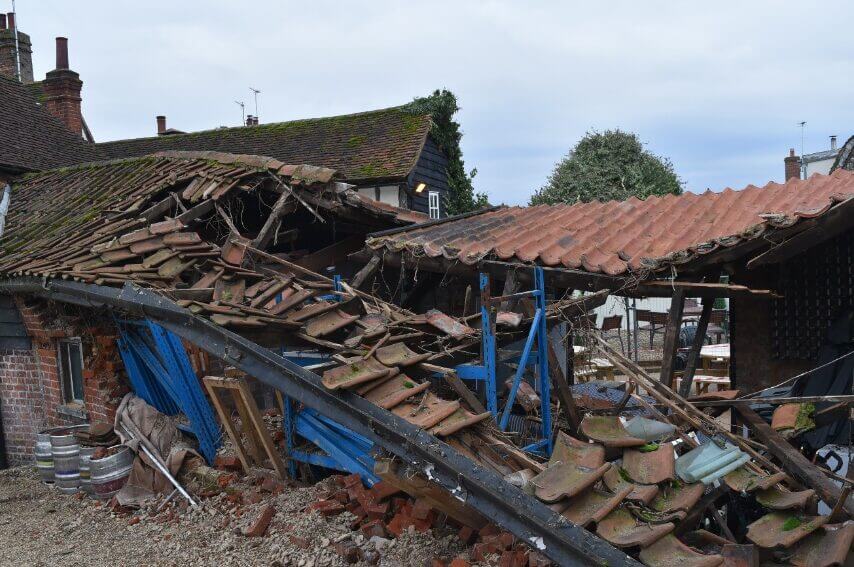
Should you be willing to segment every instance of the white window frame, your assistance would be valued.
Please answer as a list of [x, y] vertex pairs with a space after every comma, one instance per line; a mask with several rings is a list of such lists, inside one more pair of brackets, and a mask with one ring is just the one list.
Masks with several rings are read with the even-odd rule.
[[[57, 340], [57, 363], [63, 401], [66, 404], [84, 404], [83, 355], [82, 342], [79, 337]], [[72, 348], [79, 354], [79, 385], [80, 397], [78, 398], [75, 393], [74, 382], [75, 381], [73, 369], [74, 361], [72, 355]], [[66, 374], [70, 370], [71, 376], [67, 378]]]
[[440, 193], [437, 191], [428, 191], [428, 211], [430, 219], [440, 219]]

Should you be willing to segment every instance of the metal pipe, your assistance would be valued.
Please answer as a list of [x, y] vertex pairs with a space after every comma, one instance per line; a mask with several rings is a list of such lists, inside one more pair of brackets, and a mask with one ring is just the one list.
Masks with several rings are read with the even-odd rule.
[[150, 451], [144, 443], [140, 443], [140, 447], [145, 454], [149, 457], [161, 473], [172, 483], [176, 490], [180, 492], [181, 495], [185, 497], [194, 508], [198, 508], [199, 505], [171, 474], [166, 466]]

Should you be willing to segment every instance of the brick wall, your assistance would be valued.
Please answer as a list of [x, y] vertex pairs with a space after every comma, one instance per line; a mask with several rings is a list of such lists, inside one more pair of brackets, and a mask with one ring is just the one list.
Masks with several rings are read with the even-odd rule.
[[[61, 304], [16, 296], [15, 301], [33, 344], [31, 351], [16, 351], [0, 353], [0, 405], [2, 411], [7, 453], [10, 463], [15, 464], [29, 461], [36, 432], [45, 428], [79, 423], [85, 420], [74, 414], [85, 409], [85, 419], [89, 422], [112, 422], [121, 397], [130, 390], [115, 343], [116, 331], [110, 320], [102, 317], [94, 310], [70, 308]], [[64, 403], [57, 357], [58, 340], [79, 336], [83, 349], [83, 372], [84, 408], [75, 408]]]
[[38, 359], [32, 351], [8, 351], [0, 353], [0, 409], [3, 419], [3, 427], [7, 450], [7, 457], [10, 463], [21, 463], [29, 460], [35, 433], [45, 427], [44, 404], [41, 369]]

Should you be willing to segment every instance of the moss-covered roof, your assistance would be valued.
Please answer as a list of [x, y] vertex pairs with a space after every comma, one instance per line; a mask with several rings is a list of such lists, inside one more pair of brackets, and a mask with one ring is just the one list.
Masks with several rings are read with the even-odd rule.
[[101, 151], [93, 144], [87, 143], [79, 136], [69, 131], [63, 123], [47, 111], [39, 102], [35, 94], [39, 89], [30, 85], [24, 85], [13, 79], [0, 77], [0, 160], [0, 168], [19, 170], [43, 170], [78, 163], [103, 159]]
[[347, 181], [356, 182], [399, 180], [405, 178], [415, 166], [431, 126], [430, 116], [426, 114], [413, 114], [400, 107], [332, 117], [309, 119], [244, 127], [223, 128], [192, 133], [114, 141], [96, 144], [110, 158], [132, 157], [141, 156], [164, 150], [213, 151], [269, 156], [286, 163], [308, 163], [337, 170]]

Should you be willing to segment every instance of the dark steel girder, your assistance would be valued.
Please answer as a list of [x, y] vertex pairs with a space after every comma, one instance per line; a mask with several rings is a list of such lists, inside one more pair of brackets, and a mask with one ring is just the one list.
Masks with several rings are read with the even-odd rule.
[[16, 278], [0, 282], [0, 293], [32, 294], [58, 301], [99, 308], [105, 306], [154, 320], [171, 331], [208, 352], [366, 437], [413, 468], [420, 471], [462, 501], [561, 565], [581, 565], [638, 566], [638, 562], [586, 530], [570, 523], [537, 500], [507, 483], [497, 474], [476, 464], [433, 436], [389, 412], [348, 391], [329, 391], [322, 385], [320, 377], [287, 360], [268, 349], [180, 308], [172, 301], [151, 291], [128, 284], [121, 289], [67, 281], [30, 278]]

